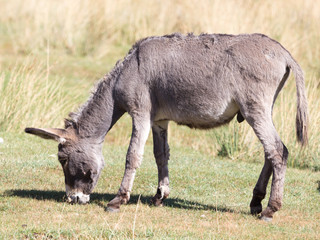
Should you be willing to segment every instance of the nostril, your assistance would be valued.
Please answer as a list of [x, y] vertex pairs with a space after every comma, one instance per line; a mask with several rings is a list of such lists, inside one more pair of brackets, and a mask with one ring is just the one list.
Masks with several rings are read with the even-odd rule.
[[72, 196], [68, 197], [68, 202], [72, 204], [75, 204], [79, 202], [79, 197], [77, 196]]

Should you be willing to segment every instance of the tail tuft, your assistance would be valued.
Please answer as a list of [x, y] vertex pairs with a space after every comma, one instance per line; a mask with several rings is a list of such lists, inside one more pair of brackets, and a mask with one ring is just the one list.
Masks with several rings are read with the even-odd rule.
[[305, 90], [305, 83], [303, 71], [296, 61], [291, 57], [292, 58], [288, 61], [290, 62], [288, 65], [292, 71], [294, 75], [296, 80], [297, 98], [297, 104], [296, 125], [296, 130], [297, 140], [302, 144], [300, 145], [304, 146], [308, 144], [308, 113], [307, 100]]

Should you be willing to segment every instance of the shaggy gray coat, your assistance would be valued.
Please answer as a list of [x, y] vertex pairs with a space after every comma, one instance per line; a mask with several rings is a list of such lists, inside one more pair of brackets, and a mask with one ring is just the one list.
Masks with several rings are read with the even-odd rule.
[[[124, 113], [128, 112], [132, 118], [133, 131], [127, 155], [125, 173], [118, 194], [108, 205], [109, 210], [118, 210], [122, 204], [129, 200], [136, 169], [140, 166], [145, 145], [150, 129], [152, 129], [154, 144], [154, 154], [158, 168], [158, 190], [152, 201], [156, 205], [162, 205], [163, 201], [169, 194], [169, 180], [168, 171], [169, 149], [167, 138], [167, 129], [169, 120], [194, 128], [208, 129], [230, 122], [236, 114], [239, 122], [246, 120], [251, 126], [264, 147], [265, 155], [265, 163], [253, 193], [253, 197], [250, 205], [252, 214], [261, 213], [261, 219], [270, 220], [274, 213], [281, 207], [288, 151], [278, 135], [272, 120], [272, 108], [278, 94], [288, 77], [291, 69], [295, 76], [297, 91], [297, 112], [296, 123], [298, 140], [303, 144], [307, 144], [307, 103], [305, 92], [303, 72], [287, 50], [277, 42], [262, 34], [242, 35], [203, 34], [198, 36], [173, 34], [167, 36], [146, 38], [136, 43], [122, 62], [118, 62], [113, 70], [100, 81], [91, 97], [78, 112], [70, 115], [71, 119], [66, 121], [66, 129], [47, 129], [27, 128], [26, 132], [50, 139], [54, 139], [60, 142], [58, 156], [65, 174], [67, 194], [71, 202], [85, 203], [89, 201], [89, 196], [97, 181], [104, 163], [101, 150], [105, 135]], [[273, 173], [271, 191], [268, 205], [263, 212], [261, 202], [266, 194], [266, 188], [271, 174]]]

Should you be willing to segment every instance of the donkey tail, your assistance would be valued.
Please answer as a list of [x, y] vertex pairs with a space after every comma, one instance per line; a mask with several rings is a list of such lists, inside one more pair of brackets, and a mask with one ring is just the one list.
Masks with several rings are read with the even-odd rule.
[[301, 68], [297, 62], [290, 56], [287, 63], [288, 66], [292, 71], [295, 77], [296, 82], [297, 96], [297, 104], [296, 125], [296, 133], [298, 141], [300, 142], [302, 146], [303, 146], [307, 145], [308, 141], [308, 111], [306, 94], [305, 87], [305, 81], [303, 72]]

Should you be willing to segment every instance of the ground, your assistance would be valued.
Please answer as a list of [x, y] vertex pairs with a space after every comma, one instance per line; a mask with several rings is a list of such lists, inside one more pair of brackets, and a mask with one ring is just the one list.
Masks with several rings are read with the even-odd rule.
[[[320, 233], [320, 213], [319, 209], [320, 193], [319, 185], [320, 173], [304, 170], [289, 168], [287, 172], [283, 207], [274, 217], [271, 223], [264, 222], [249, 214], [249, 205], [253, 188], [263, 163], [237, 162], [237, 159], [215, 158], [209, 155], [200, 153], [189, 148], [172, 148], [170, 161], [171, 193], [163, 208], [150, 207], [149, 202], [156, 189], [156, 166], [152, 154], [152, 144], [147, 144], [143, 163], [137, 174], [130, 203], [122, 207], [120, 213], [110, 213], [105, 211], [106, 205], [117, 191], [123, 174], [126, 146], [104, 145], [106, 165], [98, 184], [92, 195], [90, 205], [69, 205], [65, 198], [63, 172], [56, 158], [57, 144], [31, 136], [2, 132], [1, 137], [5, 140], [0, 146], [0, 223], [0, 239], [22, 238], [35, 239], [73, 239], [77, 238], [86, 239], [102, 238], [171, 239], [183, 238], [196, 239], [262, 239], [316, 239]], [[266, 205], [267, 199], [262, 204]]]

